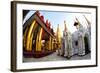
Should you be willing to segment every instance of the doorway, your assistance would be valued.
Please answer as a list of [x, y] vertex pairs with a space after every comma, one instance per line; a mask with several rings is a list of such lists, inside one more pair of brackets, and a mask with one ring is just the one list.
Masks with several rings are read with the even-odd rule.
[[89, 46], [89, 41], [87, 40], [89, 40], [87, 36], [84, 37], [85, 49], [85, 54], [86, 54], [90, 53]]

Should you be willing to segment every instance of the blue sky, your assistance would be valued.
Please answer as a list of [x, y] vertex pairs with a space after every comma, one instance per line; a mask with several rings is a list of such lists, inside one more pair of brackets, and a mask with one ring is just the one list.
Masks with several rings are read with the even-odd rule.
[[[74, 27], [73, 25], [75, 21], [75, 17], [77, 17], [81, 24], [85, 27], [86, 27], [87, 23], [83, 15], [85, 15], [90, 21], [91, 19], [91, 14], [89, 13], [84, 13], [70, 12], [62, 12], [48, 11], [40, 11], [40, 15], [43, 15], [44, 17], [45, 22], [48, 18], [48, 20], [51, 24], [51, 28], [52, 26], [55, 32], [56, 32], [58, 24], [59, 24], [59, 26], [61, 34], [61, 35], [64, 33], [62, 33], [64, 29], [64, 21], [65, 19], [68, 30], [72, 33], [76, 31], [75, 25]], [[33, 12], [36, 12], [31, 10], [26, 16], [23, 22], [23, 23], [33, 14], [35, 13]]]

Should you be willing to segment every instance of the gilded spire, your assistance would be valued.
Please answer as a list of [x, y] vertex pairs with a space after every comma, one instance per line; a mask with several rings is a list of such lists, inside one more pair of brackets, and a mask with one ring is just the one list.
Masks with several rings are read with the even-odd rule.
[[57, 27], [56, 38], [58, 47], [56, 48], [61, 48], [61, 33], [59, 27], [59, 23]]
[[57, 30], [57, 37], [59, 34], [59, 25], [58, 23]]
[[58, 40], [60, 39], [61, 35], [60, 28], [59, 30], [59, 25], [58, 23], [56, 35]]

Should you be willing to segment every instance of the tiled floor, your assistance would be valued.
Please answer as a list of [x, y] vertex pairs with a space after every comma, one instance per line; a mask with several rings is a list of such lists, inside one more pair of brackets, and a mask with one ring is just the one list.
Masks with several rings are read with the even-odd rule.
[[69, 59], [66, 58], [61, 56], [58, 56], [56, 52], [53, 53], [53, 54], [40, 58], [23, 58], [23, 62], [37, 62], [50, 61], [55, 61], [68, 60], [80, 60], [87, 59], [91, 59], [91, 53], [88, 54], [84, 56], [79, 56], [75, 55], [73, 56]]

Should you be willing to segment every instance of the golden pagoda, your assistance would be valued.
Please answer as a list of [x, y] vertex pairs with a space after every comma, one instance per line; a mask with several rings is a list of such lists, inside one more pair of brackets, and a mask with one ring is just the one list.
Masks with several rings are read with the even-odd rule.
[[56, 37], [57, 45], [57, 49], [61, 48], [61, 33], [59, 27], [59, 23], [57, 27]]

